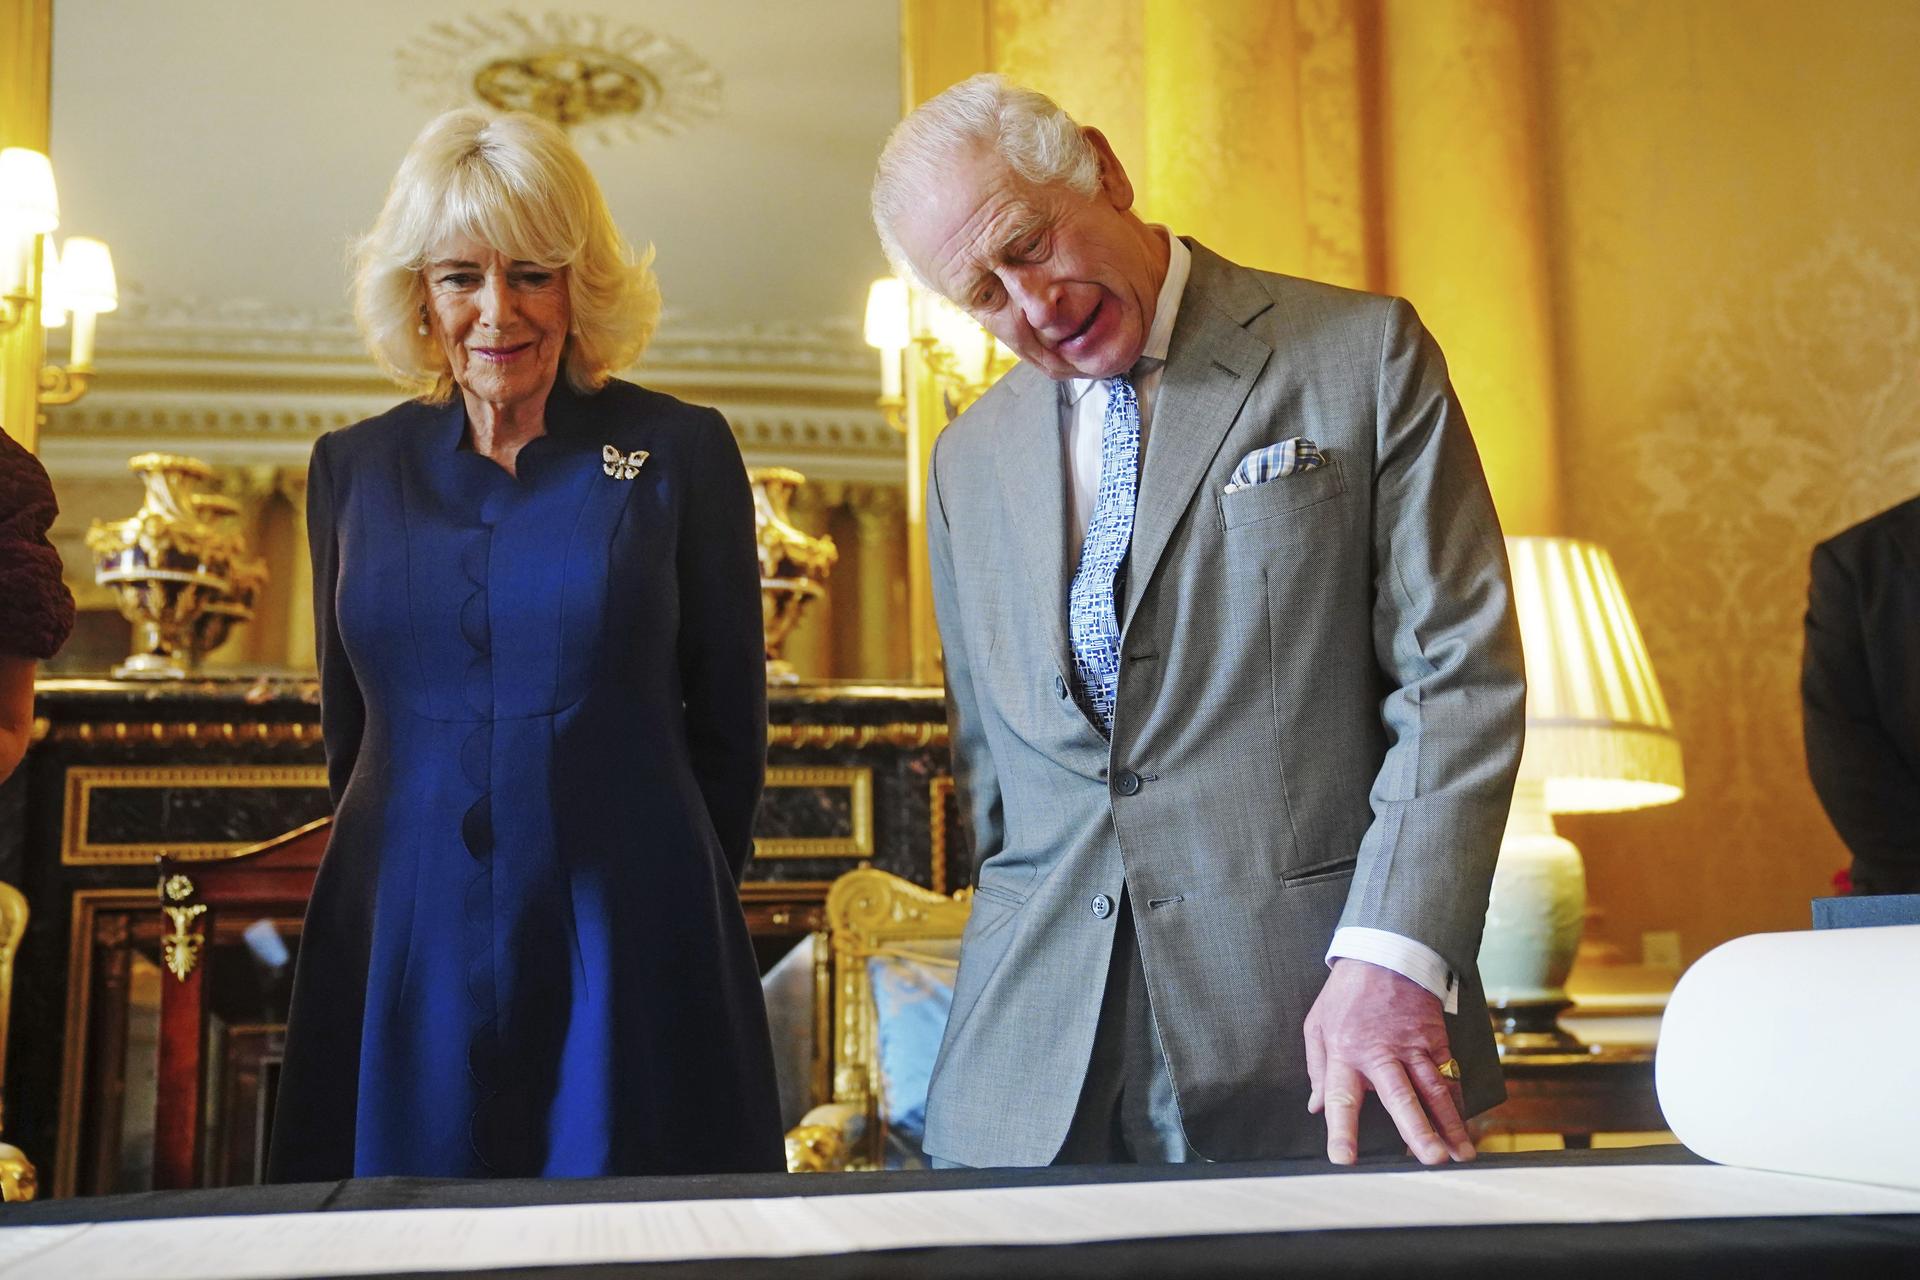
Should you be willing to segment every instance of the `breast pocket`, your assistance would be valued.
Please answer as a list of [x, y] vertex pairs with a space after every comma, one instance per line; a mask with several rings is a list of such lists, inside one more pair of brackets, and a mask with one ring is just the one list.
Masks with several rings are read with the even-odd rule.
[[1343, 472], [1337, 460], [1329, 459], [1324, 465], [1218, 495], [1218, 509], [1222, 529], [1233, 529], [1268, 521], [1339, 498], [1344, 492]]

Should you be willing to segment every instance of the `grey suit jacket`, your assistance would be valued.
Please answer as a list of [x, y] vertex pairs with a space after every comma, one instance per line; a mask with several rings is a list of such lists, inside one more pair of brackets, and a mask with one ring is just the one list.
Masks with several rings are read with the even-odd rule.
[[[934, 593], [945, 652], [955, 767], [979, 862], [952, 1011], [931, 1085], [926, 1150], [969, 1166], [1046, 1164], [1056, 1154], [1071, 1121], [1094, 1037], [1116, 919], [1092, 909], [1093, 897], [1129, 890], [1152, 1007], [1189, 1142], [1209, 1159], [1251, 1159], [1323, 1152], [1324, 1122], [1308, 1114], [1302, 1024], [1327, 975], [1323, 957], [1337, 924], [1389, 929], [1432, 946], [1461, 977], [1460, 1013], [1448, 1025], [1471, 1112], [1505, 1097], [1475, 959], [1523, 736], [1524, 674], [1502, 539], [1476, 452], [1438, 350], [1407, 303], [1241, 268], [1197, 245], [1148, 436], [1120, 607], [1123, 659], [1111, 745], [1070, 695], [1066, 478], [1055, 383], [1023, 364], [941, 435], [929, 474], [928, 519]], [[1225, 494], [1234, 465], [1249, 451], [1303, 434], [1327, 454], [1325, 466]]]

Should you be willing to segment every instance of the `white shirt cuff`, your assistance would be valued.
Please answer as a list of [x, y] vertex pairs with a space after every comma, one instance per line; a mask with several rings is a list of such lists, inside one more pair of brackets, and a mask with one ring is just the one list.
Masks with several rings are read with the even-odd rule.
[[1420, 985], [1441, 1001], [1446, 1014], [1458, 1013], [1458, 979], [1438, 953], [1421, 943], [1394, 932], [1350, 925], [1336, 931], [1326, 957], [1328, 966], [1337, 958], [1357, 959], [1389, 969]]

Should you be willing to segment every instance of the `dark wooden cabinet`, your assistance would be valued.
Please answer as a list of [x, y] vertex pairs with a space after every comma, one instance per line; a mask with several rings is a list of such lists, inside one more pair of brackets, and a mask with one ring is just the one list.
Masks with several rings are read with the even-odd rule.
[[[47, 680], [39, 688], [35, 742], [21, 771], [0, 790], [0, 876], [25, 892], [32, 912], [17, 963], [12, 1041], [6, 1065], [6, 1137], [36, 1161], [45, 1194], [94, 1194], [181, 1183], [228, 1185], [256, 1181], [264, 1160], [291, 970], [311, 868], [284, 866], [280, 884], [224, 905], [201, 892], [221, 888], [222, 867], [240, 854], [325, 816], [328, 809], [316, 693], [311, 679], [271, 676], [151, 684], [97, 680]], [[764, 966], [821, 925], [826, 889], [843, 870], [874, 865], [941, 892], [965, 876], [949, 771], [943, 699], [937, 689], [822, 685], [775, 689], [770, 697], [769, 777], [742, 899]], [[194, 882], [197, 895], [172, 906], [208, 906], [196, 969], [202, 985], [186, 1002], [168, 956], [182, 945], [178, 922], [163, 911], [159, 859]], [[166, 1029], [197, 1009], [191, 1102]]]

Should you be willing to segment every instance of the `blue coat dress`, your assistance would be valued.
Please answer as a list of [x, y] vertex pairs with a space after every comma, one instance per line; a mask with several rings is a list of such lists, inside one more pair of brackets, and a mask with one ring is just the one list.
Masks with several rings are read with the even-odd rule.
[[[276, 1182], [379, 1175], [580, 1176], [780, 1169], [784, 1165], [769, 1037], [755, 961], [735, 885], [748, 858], [765, 757], [764, 657], [750, 489], [732, 435], [719, 413], [618, 381], [584, 397], [560, 377], [546, 408], [547, 434], [524, 446], [514, 476], [466, 447], [465, 408], [411, 403], [318, 440], [307, 485], [323, 722], [336, 818], [301, 936], [269, 1167]], [[605, 462], [609, 444], [639, 469]]]

